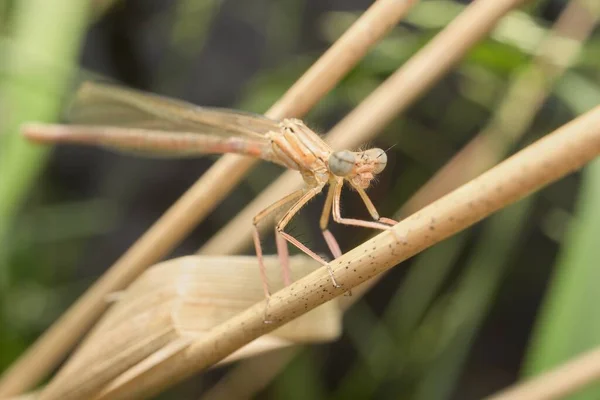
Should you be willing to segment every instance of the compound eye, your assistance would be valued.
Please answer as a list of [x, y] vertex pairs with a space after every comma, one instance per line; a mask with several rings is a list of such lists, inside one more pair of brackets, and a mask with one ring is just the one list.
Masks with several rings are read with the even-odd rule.
[[367, 150], [366, 153], [369, 159], [373, 161], [374, 168], [373, 173], [378, 174], [382, 172], [385, 168], [387, 163], [387, 155], [383, 149], [377, 148], [372, 148], [374, 149]]
[[343, 177], [351, 173], [355, 164], [356, 160], [355, 154], [347, 150], [335, 152], [330, 155], [328, 162], [330, 170], [334, 175], [338, 176]]

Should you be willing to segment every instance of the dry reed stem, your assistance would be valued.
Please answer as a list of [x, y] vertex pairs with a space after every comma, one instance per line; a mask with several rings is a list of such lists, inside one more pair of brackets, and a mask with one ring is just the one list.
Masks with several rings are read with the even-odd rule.
[[[301, 186], [303, 182], [294, 172], [290, 171], [285, 174], [267, 188], [250, 204], [200, 249], [201, 254], [218, 254], [235, 253], [240, 251], [249, 244], [248, 221], [262, 209], [273, 202]], [[341, 148], [349, 148], [354, 147], [367, 140], [377, 133], [377, 129], [357, 130], [358, 126], [347, 123], [339, 128], [334, 128], [333, 132], [338, 132], [338, 136], [333, 138]], [[407, 93], [407, 88], [412, 82], [404, 80], [396, 80], [397, 86], [382, 94], [375, 104], [379, 103], [385, 105], [397, 100], [392, 98], [397, 92], [406, 95], [395, 113], [401, 113], [420, 93], [419, 89], [424, 91], [427, 87], [426, 83], [419, 86], [411, 92]], [[437, 38], [437, 42], [432, 41], [428, 46], [430, 54], [435, 52], [432, 47], [441, 53], [446, 51], [453, 54], [455, 50], [449, 47], [454, 43], [459, 44], [463, 42], [457, 33], [449, 32], [447, 27]], [[353, 296], [345, 297], [340, 301], [341, 308], [346, 309], [360, 299], [379, 279], [372, 279], [361, 285], [353, 291]], [[251, 361], [247, 361], [236, 368], [233, 376], [224, 378], [224, 382], [231, 380], [238, 380], [245, 385], [248, 381], [244, 376], [244, 372], [251, 373], [254, 369]], [[492, 13], [487, 17], [481, 15], [477, 12], [470, 10], [467, 18], [463, 15], [464, 20], [478, 19], [492, 25], [497, 22], [498, 14]], [[413, 61], [420, 53], [411, 59], [412, 64], [407, 64], [395, 74], [417, 75], [420, 64]], [[293, 357], [293, 352], [281, 352], [281, 361], [271, 364], [278, 368], [284, 368]], [[225, 384], [218, 383], [213, 391], [207, 398], [217, 398], [227, 392]], [[368, 107], [363, 109], [366, 113], [352, 119], [370, 121], [372, 117], [369, 113], [377, 107]], [[561, 25], [557, 23], [555, 28], [560, 36], [566, 35], [576, 38], [580, 35], [574, 34], [570, 35], [560, 29]], [[228, 240], [234, 232], [242, 239], [236, 242]], [[425, 192], [427, 198], [438, 199], [441, 195], [430, 194], [429, 190]], [[486, 163], [484, 169], [476, 169], [480, 173], [492, 166], [497, 160], [493, 164]], [[377, 90], [367, 100], [377, 96]], [[404, 71], [412, 65], [413, 71]], [[424, 81], [435, 78], [423, 77]], [[585, 22], [580, 30], [585, 31]], [[542, 48], [550, 48], [554, 46], [542, 46]], [[247, 396], [253, 392], [245, 391]], [[476, 41], [478, 36], [471, 35]], [[360, 112], [358, 107], [353, 113]], [[568, 9], [577, 8], [568, 5]], [[570, 54], [560, 53], [566, 57]], [[451, 187], [456, 188], [458, 183]], [[540, 56], [536, 60], [542, 60]], [[420, 208], [427, 204], [421, 204]], [[250, 366], [246, 367], [247, 362]]]
[[259, 303], [211, 330], [202, 339], [194, 341], [185, 352], [139, 374], [126, 373], [111, 383], [96, 399], [114, 399], [137, 398], [154, 394], [200, 370], [205, 369], [247, 343], [287, 322], [332, 299], [442, 240], [470, 226], [493, 213], [577, 169], [600, 154], [600, 106], [529, 146], [480, 176], [400, 222], [389, 231], [383, 232], [330, 263], [340, 288], [333, 287], [326, 268], [321, 268], [273, 295], [268, 305], [268, 318], [274, 322], [266, 325], [263, 321], [266, 303]]
[[543, 374], [520, 383], [506, 389], [485, 399], [490, 400], [542, 400], [561, 399], [567, 396], [575, 393], [580, 389], [596, 381], [600, 380], [600, 348], [596, 348], [585, 353]]
[[[407, 201], [398, 213], [400, 219], [415, 212], [477, 176], [501, 161], [528, 130], [539, 109], [547, 97], [553, 85], [576, 60], [585, 41], [592, 32], [600, 17], [600, 3], [595, 0], [575, 0], [568, 3], [549, 33], [539, 46], [537, 54], [529, 65], [516, 73], [506, 92], [507, 94], [496, 110], [490, 122]], [[356, 289], [353, 296], [342, 299], [341, 305], [345, 310], [363, 297], [361, 296], [377, 283], [379, 279], [373, 279]]]
[[[480, 0], [471, 4], [450, 24], [390, 77], [329, 132], [326, 140], [335, 148], [351, 148], [356, 147], [372, 138], [395, 117], [406, 108], [457, 62], [461, 59], [468, 50], [486, 35], [503, 16], [512, 9], [521, 4], [524, 0]], [[274, 182], [222, 229], [209, 240], [199, 251], [203, 254], [229, 254], [241, 251], [250, 245], [252, 234], [251, 219], [268, 205], [299, 188], [304, 184], [299, 174], [294, 171], [288, 171]], [[265, 222], [260, 228], [266, 230], [269, 226]], [[234, 236], [238, 240], [230, 240]]]
[[[230, 155], [222, 158], [185, 193], [103, 276], [4, 373], [2, 381], [19, 382], [23, 391], [32, 387], [42, 378], [63, 358], [65, 354], [90, 327], [107, 307], [105, 299], [108, 294], [123, 289], [149, 266], [157, 262], [178, 244], [232, 189], [242, 178], [254, 163], [253, 159]], [[417, 0], [379, 0], [372, 5], [316, 63], [305, 73], [266, 114], [277, 119], [293, 116], [301, 116], [319, 101], [366, 53], [377, 42], [400, 20]]]
[[2, 400], [37, 400], [39, 395], [40, 394], [36, 391], [37, 392], [30, 392], [24, 393], [20, 395], [14, 397], [10, 397]]
[[595, 0], [576, 0], [568, 3], [566, 7], [553, 27], [552, 31], [540, 45], [538, 52], [530, 65], [518, 72], [507, 90], [507, 95], [497, 109], [491, 122], [409, 199], [400, 212], [401, 215], [409, 215], [478, 175], [500, 161], [511, 148], [527, 131], [540, 106], [542, 105], [554, 83], [576, 60], [584, 41], [588, 38], [597, 22], [600, 12], [600, 4]]

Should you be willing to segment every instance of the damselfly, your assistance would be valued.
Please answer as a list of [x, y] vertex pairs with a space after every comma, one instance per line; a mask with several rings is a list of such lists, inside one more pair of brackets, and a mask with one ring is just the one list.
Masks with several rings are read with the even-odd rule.
[[[57, 125], [30, 123], [23, 126], [22, 131], [27, 138], [39, 142], [68, 142], [100, 146], [152, 156], [157, 155], [176, 157], [195, 156], [202, 154], [236, 153], [260, 158], [300, 172], [306, 184], [304, 188], [291, 193], [262, 211], [253, 218], [253, 237], [265, 295], [268, 299], [270, 294], [267, 282], [258, 228], [260, 222], [286, 205], [290, 205], [276, 224], [276, 243], [286, 285], [290, 283], [289, 264], [286, 240], [317, 261], [327, 266], [333, 285], [339, 287], [327, 261], [284, 230], [286, 226], [304, 205], [329, 185], [328, 192], [320, 220], [320, 226], [329, 249], [335, 258], [342, 255], [339, 245], [327, 228], [331, 214], [336, 223], [385, 230], [397, 222], [380, 216], [365, 191], [370, 185], [375, 176], [385, 168], [387, 160], [386, 152], [377, 148], [355, 152], [346, 150], [333, 151], [329, 145], [298, 119], [273, 120], [263, 116], [231, 110], [200, 107], [180, 101], [105, 84], [85, 83], [78, 91], [66, 117], [72, 125]], [[345, 181], [360, 195], [374, 221], [368, 221], [341, 217], [340, 196]]]

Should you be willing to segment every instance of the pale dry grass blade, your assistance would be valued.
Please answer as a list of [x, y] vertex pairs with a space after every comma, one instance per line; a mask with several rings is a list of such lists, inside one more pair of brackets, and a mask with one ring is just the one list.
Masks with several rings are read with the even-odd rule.
[[[487, 34], [506, 13], [524, 2], [523, 0], [483, 0], [472, 3], [449, 25], [399, 69], [331, 130], [326, 139], [335, 148], [339, 149], [356, 147], [371, 139], [399, 113], [403, 111], [438, 79], [463, 57], [467, 51]], [[265, 190], [227, 225], [211, 238], [199, 251], [203, 254], [229, 254], [241, 251], [251, 245], [252, 225], [247, 223], [263, 209], [284, 195], [300, 188], [304, 184], [298, 173], [286, 172]], [[263, 224], [262, 229], [267, 229], [269, 224]], [[235, 241], [229, 239], [234, 236], [239, 239]]]
[[[256, 261], [254, 257], [219, 257], [187, 256], [160, 263], [150, 268], [119, 296], [118, 300], [96, 330], [95, 335], [83, 345], [42, 392], [40, 399], [55, 399], [86, 398], [101, 389], [103, 385], [125, 373], [132, 375], [139, 374], [171, 357], [175, 357], [213, 328], [260, 301], [264, 298], [261, 282], [256, 277]], [[329, 302], [239, 349], [222, 362], [228, 362], [294, 344], [330, 341], [335, 339], [341, 334], [341, 313], [336, 302]], [[295, 280], [317, 269], [318, 264], [306, 256], [294, 256], [290, 260]], [[272, 256], [265, 259], [269, 268], [269, 280], [272, 287], [278, 289], [284, 287], [278, 266], [278, 257]]]
[[591, 384], [600, 380], [600, 348], [596, 348], [581, 355], [541, 375], [521, 383], [508, 388], [494, 395], [487, 397], [486, 400], [546, 400], [563, 399], [575, 393], [579, 390]]
[[[45, 376], [63, 358], [65, 354], [90, 327], [107, 307], [104, 299], [109, 293], [121, 290], [129, 284], [149, 266], [158, 261], [177, 245], [226, 195], [242, 178], [252, 165], [254, 160], [235, 156], [224, 156], [141, 237], [111, 268], [103, 277], [99, 280], [51, 327], [12, 365], [2, 378], [23, 382], [23, 388], [32, 386]], [[320, 100], [366, 53], [375, 44], [395, 25], [417, 0], [378, 0], [356, 22], [286, 93], [267, 114], [272, 117], [300, 116]]]
[[340, 288], [332, 287], [327, 268], [321, 268], [273, 295], [269, 302], [269, 314], [272, 324], [265, 324], [263, 320], [265, 301], [255, 305], [211, 330], [182, 353], [132, 379], [125, 374], [108, 385], [95, 399], [117, 399], [147, 397], [217, 362], [249, 342], [308, 311], [336, 297], [431, 246], [468, 227], [504, 207], [580, 168], [600, 154], [600, 106], [596, 108], [534, 143], [480, 176], [400, 222], [390, 230], [380, 234], [330, 263]]

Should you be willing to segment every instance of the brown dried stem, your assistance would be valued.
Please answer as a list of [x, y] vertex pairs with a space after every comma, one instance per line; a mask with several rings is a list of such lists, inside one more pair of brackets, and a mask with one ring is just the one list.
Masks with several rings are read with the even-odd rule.
[[[332, 129], [326, 139], [335, 148], [350, 148], [355, 147], [372, 138], [395, 117], [406, 108], [457, 62], [461, 59], [468, 50], [486, 35], [505, 14], [515, 7], [521, 4], [523, 0], [487, 0], [474, 2], [450, 24], [370, 95], [345, 118]], [[251, 242], [252, 226], [249, 221], [265, 207], [304, 185], [298, 172], [288, 171], [266, 189], [228, 224], [215, 235], [199, 252], [206, 254], [229, 254], [238, 252], [248, 247]], [[260, 228], [267, 229], [269, 224], [263, 224]]]
[[[549, 34], [539, 46], [539, 51], [530, 64], [514, 76], [507, 91], [507, 96], [499, 106], [490, 124], [453, 158], [405, 204], [399, 214], [405, 216], [423, 207], [493, 166], [503, 158], [513, 144], [523, 136], [554, 83], [576, 60], [582, 46], [597, 23], [600, 12], [600, 7], [592, 0], [576, 0], [568, 3]], [[251, 384], [245, 373], [251, 374], [254, 369], [250, 361], [245, 361], [235, 368], [230, 377], [229, 374], [202, 398], [217, 399], [227, 398], [227, 387], [245, 387], [244, 392], [248, 399], [255, 392], [248, 388], [257, 386]], [[340, 303], [344, 309], [361, 299], [364, 293], [382, 278], [383, 274], [354, 289], [353, 296], [342, 298]], [[270, 363], [274, 368], [283, 369], [296, 353], [282, 351], [271, 356], [276, 362]], [[531, 76], [536, 78], [532, 81], [528, 81]], [[500, 135], [495, 141], [493, 135]], [[261, 389], [267, 383], [262, 381]], [[517, 114], [517, 122], [512, 118]], [[504, 132], [510, 134], [502, 137]], [[498, 144], [492, 149], [494, 143]], [[275, 371], [270, 374], [275, 376]]]
[[577, 0], [569, 3], [553, 27], [552, 31], [540, 45], [538, 53], [529, 65], [517, 73], [508, 88], [506, 96], [498, 108], [489, 124], [408, 200], [401, 210], [400, 215], [409, 215], [478, 175], [502, 160], [512, 147], [527, 131], [540, 106], [542, 105], [554, 83], [576, 60], [584, 41], [588, 38], [597, 22], [600, 12], [600, 6], [593, 0]]
[[268, 305], [268, 316], [274, 323], [264, 324], [265, 302], [259, 303], [211, 330], [202, 338], [194, 341], [186, 350], [149, 368], [129, 371], [109, 384], [96, 399], [118, 399], [149, 396], [186, 377], [215, 363], [245, 344], [343, 293], [431, 246], [470, 226], [493, 213], [577, 169], [600, 154], [600, 106], [551, 133], [480, 176], [400, 222], [390, 230], [380, 234], [333, 261], [330, 265], [341, 288], [333, 288], [327, 270], [323, 267], [273, 295]]
[[[531, 63], [515, 74], [507, 90], [507, 94], [496, 110], [489, 123], [404, 204], [398, 214], [400, 219], [415, 212], [482, 173], [505, 158], [512, 148], [527, 132], [539, 108], [546, 99], [554, 84], [576, 60], [585, 41], [592, 32], [600, 17], [600, 4], [594, 0], [574, 0], [567, 5], [545, 39], [540, 44], [538, 52]], [[345, 298], [340, 304], [346, 309], [360, 299], [379, 279], [374, 279], [357, 289], [354, 296]]]
[[[105, 299], [108, 294], [123, 289], [149, 266], [158, 261], [170, 251], [224, 198], [241, 179], [254, 163], [253, 159], [234, 156], [224, 156], [178, 200], [74, 305], [21, 356], [2, 377], [2, 382], [16, 382], [20, 391], [26, 390], [36, 384], [63, 358], [65, 354], [90, 327], [107, 307]], [[285, 94], [266, 114], [277, 119], [293, 116], [301, 116], [319, 101], [366, 53], [379, 40], [392, 28], [417, 0], [378, 0], [356, 22]]]
[[[301, 179], [294, 172], [288, 172], [276, 181], [260, 195], [207, 243], [199, 252], [206, 254], [223, 254], [239, 252], [250, 244], [249, 220], [262, 209], [288, 193], [293, 191], [302, 185]], [[387, 83], [387, 90], [380, 88], [364, 101], [369, 101], [383, 108], [393, 106], [395, 101], [398, 101], [395, 112], [400, 114], [435, 78], [424, 73], [413, 82], [408, 78], [395, 80], [394, 84], [390, 84], [391, 78]], [[455, 28], [448, 27], [422, 51], [413, 57], [410, 62], [398, 70], [395, 76], [408, 77], [419, 74], [422, 64], [416, 61], [420, 56], [423, 64], [434, 64], [429, 60], [438, 58], [436, 54], [457, 54], [456, 45], [466, 45], [462, 32]], [[341, 148], [352, 148], [375, 136], [378, 131], [377, 127], [353, 125], [352, 120], [372, 121], [374, 117], [370, 113], [379, 107], [366, 107], [361, 104], [351, 115], [355, 115], [348, 122], [334, 128], [332, 132], [337, 132], [337, 136], [327, 138]], [[479, 20], [491, 28], [501, 16], [489, 8], [475, 9], [474, 5], [462, 14], [463, 21]], [[345, 309], [356, 302], [372, 285], [375, 279], [359, 287], [353, 296], [344, 298], [340, 303]], [[281, 354], [282, 360], [277, 366], [283, 368], [293, 356], [287, 352]], [[467, 45], [471, 46], [487, 32], [480, 31], [478, 36], [475, 32], [467, 32], [474, 41]], [[242, 364], [236, 374], [244, 382], [243, 371], [251, 371]], [[519, 4], [504, 4], [506, 12]], [[237, 241], [228, 240], [233, 233], [238, 237]], [[452, 65], [438, 65], [444, 71]], [[463, 54], [469, 48], [462, 47]], [[428, 57], [423, 56], [424, 51]], [[486, 165], [486, 169], [492, 165]]]
[[490, 400], [519, 400], [523, 399], [532, 400], [543, 400], [562, 399], [569, 395], [573, 394], [582, 388], [594, 382], [600, 380], [600, 348], [596, 348], [585, 353], [543, 374], [504, 390], [485, 399]]

